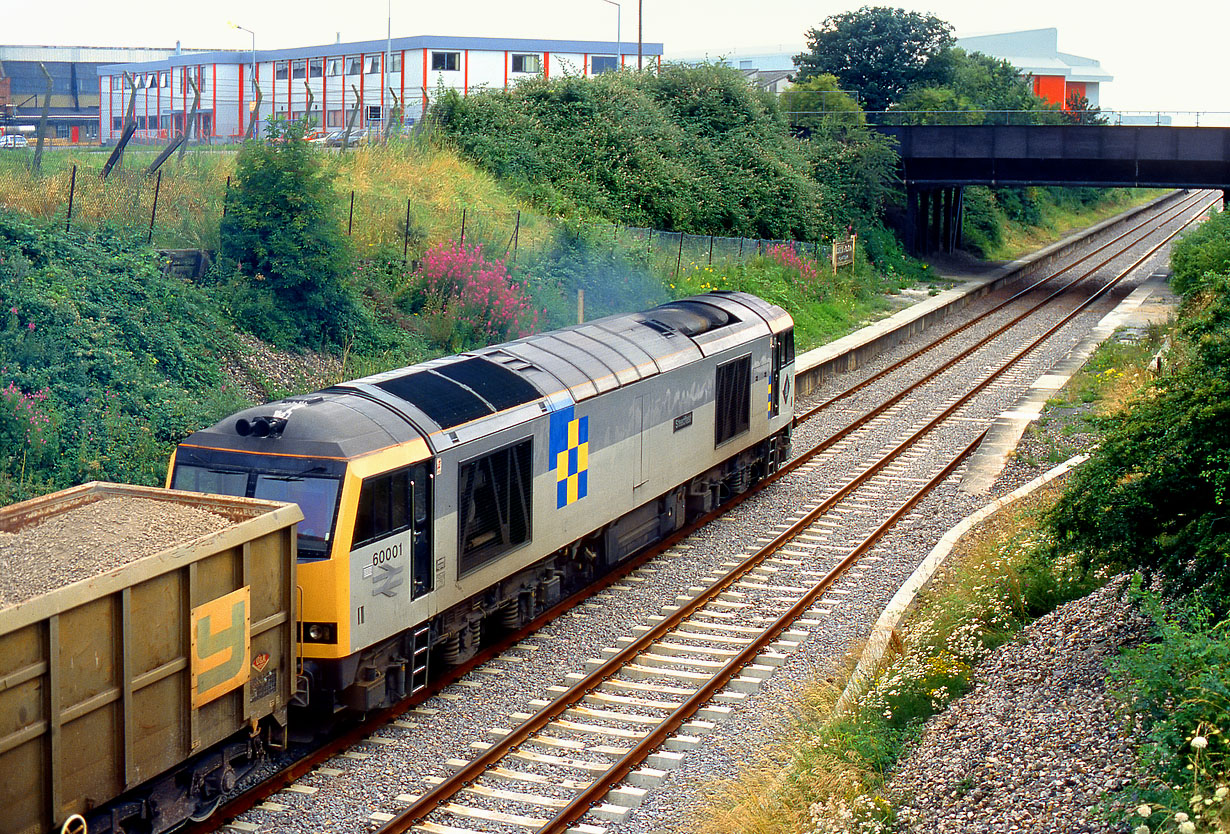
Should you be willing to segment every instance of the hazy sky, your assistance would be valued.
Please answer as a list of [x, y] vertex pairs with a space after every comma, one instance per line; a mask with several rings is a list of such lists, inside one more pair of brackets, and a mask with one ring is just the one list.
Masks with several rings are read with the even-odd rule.
[[[988, 0], [935, 0], [924, 5], [902, 4], [913, 10], [932, 13], [952, 24], [960, 36], [1049, 27], [1058, 28], [1060, 51], [1096, 59], [1116, 79], [1102, 88], [1102, 107], [1115, 109], [1230, 111], [1230, 86], [1222, 78], [1226, 61], [1226, 32], [1230, 30], [1230, 3], [1225, 0], [1176, 0], [1158, 5], [1121, 0], [1037, 0], [1009, 3]], [[343, 41], [384, 38], [389, 14], [388, 0], [342, 2], [319, 0], [224, 0], [182, 4], [136, 0], [116, 4], [89, 0], [58, 0], [47, 6], [14, 0], [0, 19], [0, 44], [171, 46], [178, 40], [193, 48], [248, 49], [252, 36], [227, 26], [232, 20], [256, 32], [257, 49], [332, 43], [339, 32]], [[773, 50], [800, 51], [806, 31], [829, 15], [856, 8], [850, 3], [785, 0], [757, 3], [746, 0], [643, 0], [644, 41], [665, 43], [666, 59]], [[618, 10], [603, 0], [524, 0], [520, 3], [472, 0], [433, 3], [392, 0], [393, 36], [430, 34], [614, 40]], [[636, 40], [637, 0], [622, 0], [622, 40]]]

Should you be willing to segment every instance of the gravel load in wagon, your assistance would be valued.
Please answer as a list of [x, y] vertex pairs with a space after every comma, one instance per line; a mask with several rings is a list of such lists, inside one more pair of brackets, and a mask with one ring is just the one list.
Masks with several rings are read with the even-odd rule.
[[32, 525], [14, 532], [0, 531], [0, 608], [8, 607], [144, 557], [220, 531], [234, 524], [233, 520], [208, 510], [172, 502], [115, 494], [36, 521]]
[[0, 775], [0, 832], [39, 834], [77, 825], [73, 815], [84, 815], [90, 831], [168, 831], [211, 808], [224, 788], [285, 743], [289, 704], [300, 675], [295, 650], [296, 525], [304, 516], [293, 503], [96, 482], [0, 508]]

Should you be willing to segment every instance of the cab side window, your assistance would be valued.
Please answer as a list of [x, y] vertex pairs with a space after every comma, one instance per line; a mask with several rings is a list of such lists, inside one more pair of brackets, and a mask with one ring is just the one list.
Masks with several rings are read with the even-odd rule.
[[395, 472], [365, 479], [361, 487], [353, 548], [359, 547], [377, 540], [409, 529], [411, 525], [411, 505], [412, 495], [410, 469]]

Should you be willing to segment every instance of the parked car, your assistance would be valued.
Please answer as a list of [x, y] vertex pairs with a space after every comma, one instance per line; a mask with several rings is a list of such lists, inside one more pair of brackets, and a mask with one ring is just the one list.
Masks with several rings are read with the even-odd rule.
[[[326, 147], [343, 147], [345, 138], [345, 131], [340, 129], [325, 133], [311, 138], [309, 142]], [[358, 144], [358, 131], [352, 131], [349, 141], [349, 145], [353, 147]]]
[[11, 148], [16, 149], [28, 147], [28, 142], [25, 136], [20, 134], [7, 134], [0, 137], [0, 148]]

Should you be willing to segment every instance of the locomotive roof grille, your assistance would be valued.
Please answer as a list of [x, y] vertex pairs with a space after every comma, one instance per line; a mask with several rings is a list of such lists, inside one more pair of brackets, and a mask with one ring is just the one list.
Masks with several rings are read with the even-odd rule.
[[542, 393], [523, 377], [496, 363], [480, 357], [475, 357], [432, 369], [435, 373], [465, 385], [489, 403], [498, 411], [509, 409], [542, 398]]
[[497, 412], [539, 399], [543, 396], [532, 384], [510, 371], [479, 356], [428, 370], [418, 371], [377, 383], [377, 387], [417, 407], [444, 430]]
[[727, 311], [715, 306], [689, 300], [683, 300], [662, 305], [650, 311], [652, 318], [647, 318], [646, 322], [661, 325], [690, 337], [698, 335], [738, 322], [737, 318]]

